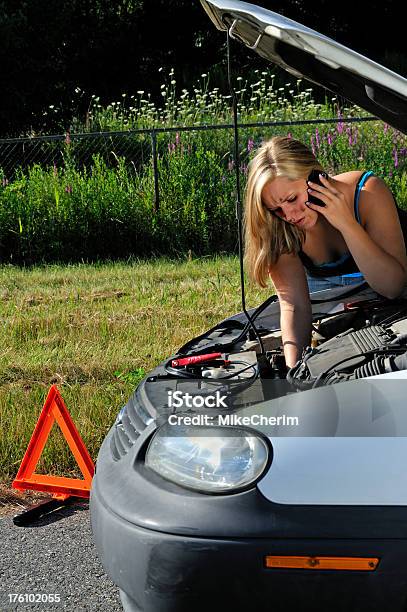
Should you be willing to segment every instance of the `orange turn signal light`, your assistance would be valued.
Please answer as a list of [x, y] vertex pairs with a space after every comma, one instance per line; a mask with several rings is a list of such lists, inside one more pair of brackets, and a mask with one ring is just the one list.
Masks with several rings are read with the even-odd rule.
[[374, 571], [377, 567], [379, 562], [379, 558], [349, 557], [332, 557], [310, 556], [270, 556], [265, 556], [265, 564], [266, 568], [293, 569], [328, 570], [343, 570], [366, 571]]

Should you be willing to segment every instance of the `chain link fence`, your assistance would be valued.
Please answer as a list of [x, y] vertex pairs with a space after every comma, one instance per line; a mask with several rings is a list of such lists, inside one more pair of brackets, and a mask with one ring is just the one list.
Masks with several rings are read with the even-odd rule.
[[0, 140], [0, 166], [8, 180], [13, 179], [18, 170], [26, 170], [34, 164], [38, 164], [44, 167], [54, 165], [58, 167], [63, 164], [68, 153], [78, 168], [91, 166], [93, 155], [100, 155], [108, 164], [113, 164], [118, 157], [123, 157], [133, 164], [135, 170], [151, 159], [153, 147], [151, 130], [138, 130], [130, 132], [114, 132], [55, 135], [39, 137]]
[[[78, 169], [90, 169], [95, 156], [102, 158], [105, 163], [111, 167], [116, 167], [118, 159], [125, 160], [127, 169], [135, 173], [140, 172], [146, 164], [151, 164], [154, 172], [154, 209], [158, 211], [160, 200], [160, 192], [157, 159], [171, 153], [181, 136], [188, 136], [184, 146], [193, 147], [193, 136], [203, 132], [212, 133], [208, 143], [210, 147], [215, 130], [224, 144], [223, 156], [228, 164], [233, 158], [233, 124], [219, 124], [182, 127], [142, 129], [125, 131], [72, 134], [68, 133], [59, 135], [5, 139], [0, 139], [0, 168], [3, 184], [7, 184], [17, 177], [19, 173], [24, 172], [35, 165], [58, 168], [65, 164], [68, 159]], [[374, 117], [351, 117], [349, 118], [318, 119], [312, 120], [245, 123], [239, 124], [241, 132], [242, 142], [262, 137], [266, 129], [269, 135], [280, 133], [282, 129], [294, 129], [299, 126], [316, 126], [325, 124], [356, 123], [378, 120]]]

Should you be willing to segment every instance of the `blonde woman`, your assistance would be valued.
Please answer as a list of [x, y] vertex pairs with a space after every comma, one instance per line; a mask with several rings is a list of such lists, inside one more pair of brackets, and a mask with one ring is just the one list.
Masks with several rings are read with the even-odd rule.
[[[297, 140], [286, 137], [275, 137], [261, 145], [249, 166], [245, 200], [245, 259], [250, 275], [260, 286], [265, 287], [270, 276], [279, 298], [281, 314], [281, 326], [284, 350], [287, 366], [292, 367], [301, 355], [303, 348], [309, 343], [311, 328], [311, 309], [309, 292], [322, 289], [365, 281], [378, 293], [388, 298], [395, 298], [403, 291], [407, 278], [407, 260], [403, 232], [407, 232], [406, 213], [397, 208], [392, 194], [382, 179], [369, 172], [351, 171], [332, 176], [317, 174], [318, 182], [307, 180], [312, 170], [323, 172], [323, 168], [310, 150]], [[309, 198], [318, 199], [319, 204], [309, 202]]]

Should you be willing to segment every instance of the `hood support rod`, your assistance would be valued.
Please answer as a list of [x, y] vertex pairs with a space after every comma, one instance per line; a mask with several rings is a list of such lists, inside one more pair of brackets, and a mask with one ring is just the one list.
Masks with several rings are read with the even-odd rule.
[[[264, 345], [256, 327], [246, 308], [244, 272], [243, 255], [243, 242], [242, 219], [242, 210], [240, 180], [240, 159], [239, 150], [238, 125], [237, 98], [232, 84], [231, 69], [231, 64], [230, 41], [231, 37], [229, 28], [227, 28], [227, 71], [229, 88], [232, 101], [234, 136], [234, 162], [236, 181], [236, 215], [238, 230], [239, 258], [240, 268], [241, 297], [242, 301], [242, 309], [259, 343], [261, 350], [261, 354], [265, 355]], [[230, 29], [233, 30], [234, 22]]]

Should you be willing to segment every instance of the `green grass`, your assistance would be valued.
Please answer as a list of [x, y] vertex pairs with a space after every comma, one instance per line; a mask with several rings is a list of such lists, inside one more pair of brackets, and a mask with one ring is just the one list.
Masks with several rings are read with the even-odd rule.
[[[5, 266], [0, 268], [0, 320], [2, 333], [0, 339], [0, 480], [7, 483], [15, 476], [50, 385], [56, 382], [92, 457], [96, 459], [98, 449], [120, 408], [124, 404], [142, 376], [192, 337], [201, 333], [223, 318], [241, 310], [238, 259], [231, 257], [188, 260], [157, 260], [152, 262], [112, 263], [97, 265], [48, 266], [28, 268]], [[77, 474], [70, 452], [58, 429], [54, 426], [38, 471], [66, 474]], [[271, 292], [248, 287], [248, 306], [255, 306]]]

